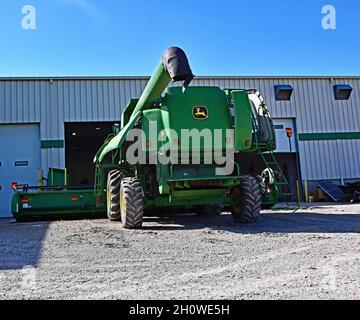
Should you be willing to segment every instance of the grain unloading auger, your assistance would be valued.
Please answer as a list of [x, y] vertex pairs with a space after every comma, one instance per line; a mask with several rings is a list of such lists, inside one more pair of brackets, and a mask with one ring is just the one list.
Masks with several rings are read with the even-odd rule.
[[[218, 87], [204, 86], [188, 86], [194, 77], [185, 53], [179, 48], [173, 47], [166, 50], [160, 62], [139, 100], [132, 100], [122, 115], [121, 130], [105, 143], [95, 158], [98, 179], [96, 187], [97, 201], [100, 206], [106, 199], [108, 219], [121, 221], [125, 228], [138, 228], [142, 226], [144, 212], [165, 207], [193, 207], [194, 211], [200, 215], [219, 206], [232, 212], [235, 222], [252, 223], [258, 218], [261, 207], [261, 197], [258, 180], [246, 174], [241, 165], [241, 155], [247, 153], [259, 153], [259, 148], [267, 146], [267, 152], [275, 150], [275, 134], [272, 120], [262, 99], [259, 104], [250, 99], [251, 94], [261, 98], [257, 91], [239, 90], [222, 90]], [[143, 133], [138, 146], [146, 162], [130, 163], [128, 158], [130, 145], [128, 137], [134, 129], [141, 129]], [[184, 82], [182, 87], [169, 87], [163, 97], [162, 93], [171, 82]], [[158, 161], [163, 156], [169, 161]], [[149, 163], [150, 158], [157, 161]], [[107, 184], [103, 183], [107, 176]]]
[[[109, 219], [120, 222], [127, 228], [138, 228], [142, 226], [144, 213], [177, 208], [187, 208], [201, 215], [221, 209], [231, 211], [235, 222], [248, 223], [256, 221], [260, 213], [262, 196], [268, 206], [275, 204], [281, 191], [273, 170], [268, 170], [274, 177], [271, 189], [267, 186], [260, 191], [260, 185], [257, 179], [247, 174], [247, 168], [243, 168], [241, 161], [243, 156], [247, 154], [262, 155], [267, 169], [274, 161], [266, 163], [266, 155], [271, 155], [276, 146], [273, 122], [260, 94], [257, 90], [222, 89], [212, 86], [189, 86], [194, 77], [186, 55], [180, 48], [173, 47], [166, 50], [161, 60], [139, 99], [132, 99], [122, 114], [121, 123], [108, 138], [95, 156], [94, 162], [96, 166], [95, 185], [93, 189], [83, 190], [72, 187], [40, 188], [36, 187], [18, 188], [12, 201], [13, 215], [19, 220], [28, 217], [66, 214], [71, 213], [88, 215], [106, 212]], [[183, 86], [171, 86], [162, 94], [171, 82], [183, 82]]]

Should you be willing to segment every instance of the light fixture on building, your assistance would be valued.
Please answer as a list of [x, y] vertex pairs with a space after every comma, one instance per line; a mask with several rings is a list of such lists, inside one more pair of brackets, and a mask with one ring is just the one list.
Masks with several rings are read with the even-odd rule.
[[293, 89], [291, 85], [278, 85], [276, 86], [275, 87], [275, 97], [277, 101], [289, 101], [291, 98], [293, 91]]
[[335, 96], [335, 100], [349, 100], [350, 97], [353, 89], [351, 85], [336, 85], [334, 86]]
[[291, 139], [293, 135], [293, 129], [291, 128], [286, 128], [286, 133], [288, 138]]
[[74, 132], [73, 134], [72, 132], [72, 136], [76, 136], [78, 134]]

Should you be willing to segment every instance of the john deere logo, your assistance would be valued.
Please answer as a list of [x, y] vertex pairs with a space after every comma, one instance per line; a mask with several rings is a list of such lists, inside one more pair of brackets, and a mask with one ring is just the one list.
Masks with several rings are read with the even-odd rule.
[[208, 108], [204, 106], [194, 106], [193, 109], [193, 117], [198, 120], [204, 120], [208, 119]]

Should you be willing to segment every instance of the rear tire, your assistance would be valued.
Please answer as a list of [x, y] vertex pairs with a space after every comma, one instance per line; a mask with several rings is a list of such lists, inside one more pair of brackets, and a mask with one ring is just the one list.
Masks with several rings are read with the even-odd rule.
[[247, 224], [256, 222], [260, 215], [261, 205], [261, 199], [260, 188], [257, 180], [251, 176], [247, 176], [243, 178], [243, 179], [239, 187], [235, 188], [232, 195], [233, 197], [232, 213], [234, 221], [237, 223]]
[[143, 205], [143, 193], [141, 185], [140, 180], [136, 178], [125, 178], [121, 181], [120, 194], [120, 205], [121, 219], [123, 227], [129, 229], [138, 229], [142, 227], [143, 221], [144, 210]]
[[108, 173], [107, 188], [107, 216], [109, 220], [114, 221], [120, 221], [121, 219], [120, 208], [120, 192], [121, 174], [119, 170], [113, 170]]

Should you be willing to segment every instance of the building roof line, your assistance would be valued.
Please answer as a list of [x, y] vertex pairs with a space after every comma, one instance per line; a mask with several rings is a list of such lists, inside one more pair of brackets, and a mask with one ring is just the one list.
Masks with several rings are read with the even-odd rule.
[[[45, 80], [49, 81], [52, 80], [56, 81], [67, 80], [149, 80], [150, 76], [13, 76], [15, 77], [9, 76], [11, 77], [0, 77], [0, 81], [10, 81]], [[278, 76], [196, 76], [194, 80], [208, 80], [227, 79], [232, 80], [244, 79], [242, 80], [252, 79], [259, 80], [263, 79], [267, 80], [272, 79], [298, 79], [302, 80], [313, 79], [325, 79], [329, 80], [334, 79], [353, 79], [360, 80], [360, 76], [315, 76], [317, 75], [311, 76], [282, 76], [276, 75]]]

